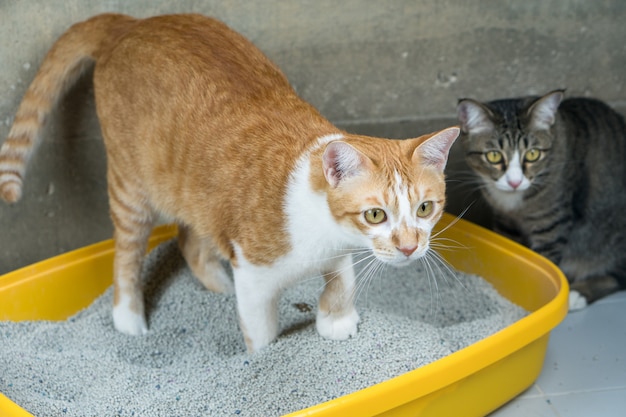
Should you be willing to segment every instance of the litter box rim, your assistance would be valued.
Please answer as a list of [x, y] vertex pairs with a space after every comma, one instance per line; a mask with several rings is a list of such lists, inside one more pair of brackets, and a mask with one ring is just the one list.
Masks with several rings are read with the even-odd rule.
[[[471, 273], [477, 272], [458, 265], [460, 257], [471, 261], [473, 254], [490, 262], [499, 262], [490, 251], [502, 252], [505, 258], [521, 267], [528, 266], [545, 281], [541, 300], [528, 293], [518, 300], [512, 300], [518, 295], [510, 294], [504, 296], [530, 311], [529, 315], [500, 331], [467, 347], [430, 364], [353, 393], [289, 414], [288, 417], [358, 415], [362, 416], [399, 415], [398, 410], [410, 411], [414, 415], [441, 415], [441, 404], [446, 404], [466, 416], [483, 415], [505, 403], [534, 382], [541, 369], [550, 331], [560, 323], [567, 313], [568, 284], [561, 271], [549, 261], [528, 249], [479, 226], [445, 213], [437, 227], [443, 237], [449, 238], [467, 246], [471, 253], [455, 251], [440, 254], [456, 268]], [[113, 250], [113, 240], [106, 240], [37, 263], [0, 276], [0, 306], [12, 305], [8, 312], [0, 308], [0, 320], [63, 320], [88, 305], [111, 284]], [[91, 280], [80, 306], [70, 310], [61, 308], [52, 318], [40, 316], [50, 305], [34, 310], [29, 308], [47, 298], [56, 306], [63, 305], [49, 292], [54, 290], [54, 286], [47, 286], [45, 290], [27, 301], [18, 295], [26, 289], [34, 290], [39, 282], [54, 276], [72, 275], [87, 264], [93, 272], [96, 262], [98, 279]], [[0, 413], [12, 417], [24, 417], [32, 415], [0, 392]], [[176, 226], [166, 225], [155, 228], [149, 242], [150, 249], [175, 236], [177, 232]], [[502, 385], [503, 371], [512, 367], [524, 375], [516, 375], [516, 382]], [[481, 401], [470, 404], [454, 398], [479, 396]], [[499, 284], [491, 281], [496, 277], [482, 276], [500, 291]], [[471, 384], [465, 382], [472, 378], [479, 381]]]
[[[445, 415], [483, 416], [503, 405], [532, 384], [538, 376], [542, 368], [550, 331], [560, 323], [567, 314], [569, 286], [563, 273], [550, 261], [525, 247], [480, 226], [445, 213], [437, 228], [447, 235], [452, 235], [452, 240], [461, 237], [474, 239], [474, 246], [496, 247], [510, 258], [527, 265], [545, 274], [547, 292], [553, 291], [552, 297], [543, 293], [542, 300], [521, 300], [520, 304], [531, 312], [527, 316], [488, 337], [436, 361], [388, 380], [353, 393], [289, 414], [285, 417], [357, 415], [362, 416], [402, 416], [406, 415], [439, 417]], [[518, 372], [511, 381], [510, 369]], [[480, 275], [493, 284], [492, 277]], [[471, 378], [478, 380], [466, 383]], [[442, 253], [448, 262], [448, 257]]]

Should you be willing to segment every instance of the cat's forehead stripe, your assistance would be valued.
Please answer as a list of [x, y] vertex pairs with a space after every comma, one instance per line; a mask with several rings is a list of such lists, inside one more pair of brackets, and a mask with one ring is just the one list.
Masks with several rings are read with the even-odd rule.
[[407, 220], [411, 218], [411, 205], [409, 197], [408, 187], [403, 180], [402, 176], [396, 171], [394, 171], [394, 181], [393, 188], [398, 208], [399, 219], [400, 221]]

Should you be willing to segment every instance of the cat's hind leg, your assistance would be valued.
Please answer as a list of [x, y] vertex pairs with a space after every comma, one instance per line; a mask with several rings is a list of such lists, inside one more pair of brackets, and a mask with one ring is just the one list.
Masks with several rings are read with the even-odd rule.
[[[572, 311], [583, 308], [596, 301], [622, 289], [617, 279], [609, 275], [601, 275], [599, 276], [593, 276], [582, 280], [576, 281], [570, 284], [570, 301], [569, 310]], [[577, 293], [584, 299], [584, 302], [580, 301], [576, 302], [571, 294], [574, 294]]]
[[356, 335], [359, 316], [354, 306], [353, 300], [354, 296], [355, 280], [352, 255], [344, 255], [336, 265], [333, 272], [324, 273], [325, 287], [320, 297], [316, 321], [316, 327], [319, 334], [325, 338], [335, 340], [343, 340]]
[[201, 238], [189, 226], [179, 225], [179, 231], [178, 240], [180, 249], [186, 261], [192, 272], [205, 287], [212, 291], [220, 293], [232, 293], [234, 290], [232, 281], [222, 264], [217, 249], [209, 237]]
[[[566, 248], [559, 266], [570, 282], [570, 299], [569, 310], [572, 311], [580, 309], [618, 291], [626, 288], [626, 258], [623, 254], [626, 249], [626, 241], [620, 237], [620, 233], [625, 227], [626, 223], [622, 221], [621, 225], [614, 222], [604, 222], [598, 226], [594, 223], [587, 223], [573, 231], [570, 240], [571, 244]], [[612, 213], [608, 213], [605, 217], [609, 218]]]
[[278, 301], [281, 294], [280, 282], [275, 275], [275, 271], [270, 268], [239, 265], [233, 268], [238, 312], [239, 316], [240, 326], [249, 353], [256, 352], [270, 343], [278, 336], [279, 329], [278, 312]]
[[147, 333], [147, 326], [144, 309], [143, 286], [141, 280], [141, 269], [147, 246], [147, 241], [153, 227], [153, 213], [139, 187], [128, 178], [116, 173], [114, 169], [109, 166], [108, 175], [108, 183], [110, 212], [114, 227], [115, 254], [114, 259], [114, 285], [113, 320], [115, 328], [120, 332], [131, 335], [140, 335]]

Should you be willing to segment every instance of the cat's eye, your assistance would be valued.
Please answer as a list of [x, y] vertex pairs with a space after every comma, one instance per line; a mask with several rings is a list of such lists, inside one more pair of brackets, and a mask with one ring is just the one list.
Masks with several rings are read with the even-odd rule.
[[423, 218], [428, 216], [432, 213], [434, 205], [432, 201], [424, 201], [419, 207], [417, 211], [417, 216], [421, 218]]
[[534, 148], [527, 151], [524, 156], [524, 160], [527, 162], [534, 162], [538, 160], [541, 155], [541, 151], [538, 149]]
[[370, 209], [365, 211], [364, 216], [366, 221], [371, 224], [379, 224], [385, 221], [387, 218], [385, 211], [379, 208], [373, 208], [375, 209]]
[[498, 164], [502, 162], [503, 157], [501, 153], [497, 151], [490, 151], [486, 152], [485, 156], [488, 162], [492, 164]]

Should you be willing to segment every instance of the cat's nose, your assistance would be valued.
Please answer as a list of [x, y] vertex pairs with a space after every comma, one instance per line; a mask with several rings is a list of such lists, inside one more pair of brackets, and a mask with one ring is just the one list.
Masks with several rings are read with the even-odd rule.
[[408, 257], [417, 250], [418, 246], [416, 245], [417, 246], [405, 247], [397, 247], [398, 250]]
[[508, 180], [508, 184], [514, 189], [517, 189], [520, 185], [522, 182], [522, 180], [517, 180], [517, 179], [515, 180]]

